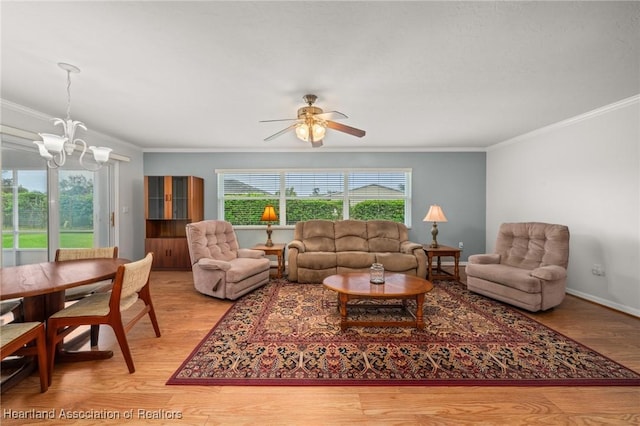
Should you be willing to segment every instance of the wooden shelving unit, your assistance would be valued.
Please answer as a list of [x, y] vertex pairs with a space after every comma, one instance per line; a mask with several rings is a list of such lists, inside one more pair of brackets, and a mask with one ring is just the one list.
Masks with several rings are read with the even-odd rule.
[[145, 251], [154, 253], [153, 269], [171, 269], [182, 270], [191, 268], [186, 237], [186, 224], [203, 220], [204, 214], [204, 182], [202, 178], [191, 176], [145, 176], [144, 184], [145, 192]]

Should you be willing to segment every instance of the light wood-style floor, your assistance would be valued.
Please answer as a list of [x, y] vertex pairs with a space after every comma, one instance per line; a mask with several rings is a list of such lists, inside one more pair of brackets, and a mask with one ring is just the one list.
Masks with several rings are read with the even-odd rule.
[[[475, 424], [500, 425], [567, 424], [640, 424], [640, 387], [287, 387], [221, 387], [165, 386], [166, 381], [230, 306], [231, 302], [213, 299], [197, 293], [193, 288], [190, 272], [152, 272], [152, 295], [159, 318], [162, 338], [155, 338], [149, 319], [142, 319], [128, 335], [136, 368], [135, 374], [129, 374], [111, 330], [102, 328], [100, 346], [113, 348], [115, 357], [102, 361], [56, 365], [50, 390], [41, 395], [36, 373], [2, 395], [0, 421], [2, 425], [39, 423], [35, 421], [12, 420], [9, 415], [32, 410], [54, 411], [56, 419], [45, 424], [75, 424], [69, 418], [61, 418], [62, 410], [69, 415], [118, 415], [120, 419], [109, 424], [187, 424], [200, 425], [237, 424], [321, 425], [346, 424], [388, 425], [393, 424], [456, 425]], [[640, 372], [640, 320], [568, 295], [560, 307], [533, 317], [562, 333], [635, 370]], [[105, 421], [76, 420], [77, 424], [101, 424]], [[161, 420], [145, 420], [145, 416], [155, 416]], [[172, 416], [180, 416], [182, 420], [172, 420]], [[132, 420], [123, 419], [131, 414]]]

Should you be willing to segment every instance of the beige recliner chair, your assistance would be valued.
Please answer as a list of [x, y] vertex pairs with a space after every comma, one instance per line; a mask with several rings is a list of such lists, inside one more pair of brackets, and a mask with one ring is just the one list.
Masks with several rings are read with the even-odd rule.
[[195, 287], [201, 293], [218, 298], [234, 300], [247, 293], [269, 282], [270, 261], [262, 250], [243, 249], [239, 248], [235, 232], [230, 222], [215, 220], [206, 220], [185, 225]]
[[505, 223], [500, 226], [494, 254], [470, 255], [466, 266], [467, 286], [469, 290], [533, 312], [549, 309], [558, 305], [563, 301], [565, 294], [569, 249], [569, 231], [568, 226], [534, 222], [525, 223]]

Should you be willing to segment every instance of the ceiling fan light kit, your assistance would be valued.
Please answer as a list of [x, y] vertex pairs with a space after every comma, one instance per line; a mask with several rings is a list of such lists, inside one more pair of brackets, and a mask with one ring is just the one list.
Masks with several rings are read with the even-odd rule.
[[295, 123], [263, 140], [269, 141], [295, 128], [296, 136], [301, 140], [307, 142], [311, 142], [312, 147], [320, 147], [323, 143], [327, 128], [340, 131], [358, 137], [363, 137], [366, 133], [365, 131], [341, 124], [328, 119], [333, 118], [337, 119], [348, 118], [345, 114], [335, 111], [325, 112], [320, 108], [313, 105], [317, 99], [317, 95], [309, 94], [302, 96], [307, 105], [298, 109], [297, 114], [297, 119], [265, 120], [260, 122], [285, 121], [295, 121]]

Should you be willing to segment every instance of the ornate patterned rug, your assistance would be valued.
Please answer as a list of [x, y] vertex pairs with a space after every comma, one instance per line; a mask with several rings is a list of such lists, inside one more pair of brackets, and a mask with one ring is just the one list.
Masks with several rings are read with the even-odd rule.
[[[424, 330], [394, 327], [353, 327], [341, 332], [336, 293], [318, 284], [298, 284], [278, 279], [238, 300], [170, 378], [168, 385], [488, 385], [542, 385], [584, 386], [589, 385], [640, 385], [639, 374], [531, 319], [508, 306], [467, 291], [463, 284], [436, 282], [432, 291], [427, 294], [424, 311], [426, 324]], [[405, 310], [391, 306], [377, 308], [370, 306], [350, 308], [354, 316], [400, 317], [409, 315]]]

